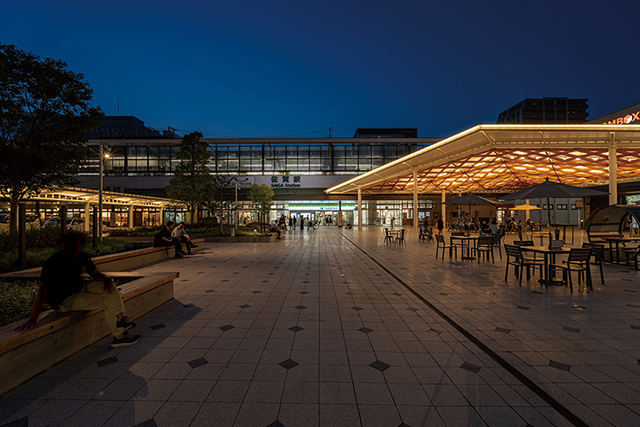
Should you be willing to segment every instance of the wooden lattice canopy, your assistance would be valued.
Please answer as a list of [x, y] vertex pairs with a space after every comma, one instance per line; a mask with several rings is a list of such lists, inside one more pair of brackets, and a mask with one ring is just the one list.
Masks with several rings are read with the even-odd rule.
[[609, 147], [616, 147], [618, 182], [640, 181], [640, 125], [480, 125], [327, 190], [328, 194], [341, 194], [356, 193], [359, 188], [363, 194], [384, 193], [413, 193], [414, 179], [412, 174], [417, 173], [418, 193], [464, 192], [495, 193], [513, 192], [542, 181], [546, 178], [568, 184], [583, 186], [608, 184], [609, 178]]

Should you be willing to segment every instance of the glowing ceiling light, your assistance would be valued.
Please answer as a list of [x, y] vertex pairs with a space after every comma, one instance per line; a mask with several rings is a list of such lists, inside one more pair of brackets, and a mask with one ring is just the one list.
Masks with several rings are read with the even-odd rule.
[[597, 174], [605, 173], [603, 171], [599, 170], [591, 170], [588, 172], [592, 173]]
[[571, 169], [568, 168], [564, 169], [560, 169], [564, 172], [575, 172], [575, 169]]
[[570, 155], [575, 156], [577, 157], [586, 155], [586, 153], [577, 151], [574, 151], [569, 153]]

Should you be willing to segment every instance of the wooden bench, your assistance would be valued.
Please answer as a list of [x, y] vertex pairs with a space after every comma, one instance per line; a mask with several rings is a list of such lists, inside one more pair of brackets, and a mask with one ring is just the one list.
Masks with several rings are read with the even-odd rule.
[[[165, 247], [150, 247], [112, 254], [93, 257], [91, 258], [99, 271], [110, 271], [115, 272], [134, 269], [170, 258], [173, 258], [175, 254], [175, 249], [172, 245]], [[0, 278], [6, 278], [11, 279], [16, 278], [20, 279], [29, 278], [38, 278], [40, 275], [41, 267], [26, 269], [13, 272], [0, 274]], [[205, 239], [194, 239], [193, 242], [199, 246], [191, 250], [194, 252], [201, 250]]]
[[[64, 312], [49, 311], [41, 314], [37, 327], [17, 333], [14, 329], [26, 320], [0, 327], [0, 395], [6, 392], [111, 333], [101, 310], [92, 311]], [[131, 319], [135, 319], [172, 299], [174, 292], [174, 279], [178, 278], [180, 273], [163, 273], [141, 277], [132, 273], [104, 272], [108, 277], [125, 278], [137, 277], [132, 281], [119, 286], [123, 295], [126, 315]], [[27, 279], [36, 279], [40, 275], [29, 276], [25, 270], [20, 277]]]

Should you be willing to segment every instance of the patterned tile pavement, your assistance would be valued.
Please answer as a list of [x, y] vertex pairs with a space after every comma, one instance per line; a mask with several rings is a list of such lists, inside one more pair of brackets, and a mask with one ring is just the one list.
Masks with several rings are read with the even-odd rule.
[[435, 258], [435, 243], [420, 242], [410, 231], [406, 246], [387, 246], [381, 229], [349, 230], [323, 229], [285, 232], [282, 240], [271, 244], [208, 244], [198, 255], [147, 266], [144, 271], [179, 271], [174, 300], [139, 319], [137, 331], [144, 338], [134, 347], [111, 349], [107, 338], [89, 347], [0, 398], [0, 426], [333, 426], [640, 426], [640, 273], [624, 266], [605, 265], [605, 286], [594, 269], [594, 292], [569, 292], [565, 286], [542, 287], [533, 279], [520, 286], [513, 275], [504, 283], [505, 259], [493, 263]]

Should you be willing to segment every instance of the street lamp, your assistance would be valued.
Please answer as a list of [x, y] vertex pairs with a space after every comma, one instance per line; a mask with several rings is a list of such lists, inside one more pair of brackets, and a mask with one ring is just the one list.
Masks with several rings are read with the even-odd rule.
[[103, 237], [102, 221], [103, 213], [103, 197], [104, 175], [104, 163], [109, 157], [109, 153], [104, 151], [104, 146], [100, 143], [99, 150], [100, 157], [99, 168], [99, 179], [100, 177], [99, 186], [99, 197], [98, 220], [97, 222], [99, 239], [102, 243]]
[[236, 182], [234, 186], [235, 188], [235, 203], [234, 207], [235, 207], [234, 211], [235, 211], [234, 217], [236, 236], [237, 234], [239, 217], [238, 219], [238, 188], [240, 183]]

